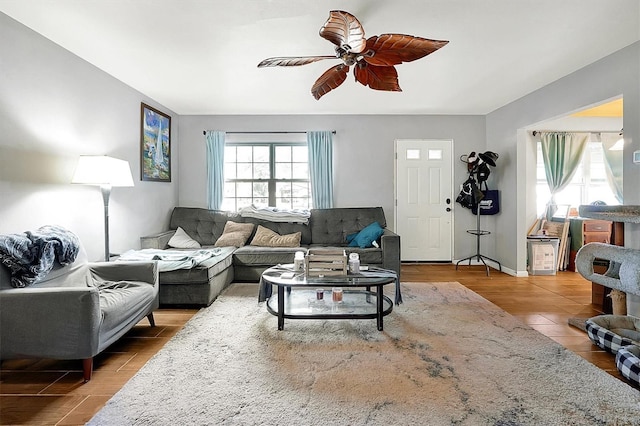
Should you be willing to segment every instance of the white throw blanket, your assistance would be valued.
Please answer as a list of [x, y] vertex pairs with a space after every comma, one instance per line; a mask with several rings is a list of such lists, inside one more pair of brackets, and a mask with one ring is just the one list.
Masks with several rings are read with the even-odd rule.
[[212, 249], [204, 249], [188, 251], [182, 250], [170, 250], [152, 249], [130, 250], [122, 254], [118, 259], [120, 261], [157, 261], [160, 272], [182, 269], [190, 269], [197, 266], [206, 260], [220, 254], [222, 251], [219, 247]]
[[310, 214], [310, 210], [286, 209], [281, 209], [274, 207], [257, 207], [253, 205], [241, 209], [240, 214], [243, 217], [250, 217], [277, 222], [286, 222], [307, 224], [309, 220]]

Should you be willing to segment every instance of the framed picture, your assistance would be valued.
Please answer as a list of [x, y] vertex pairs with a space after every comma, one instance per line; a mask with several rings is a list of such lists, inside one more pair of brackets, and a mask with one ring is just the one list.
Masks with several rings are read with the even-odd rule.
[[171, 182], [171, 117], [152, 107], [142, 103], [141, 109], [141, 181]]

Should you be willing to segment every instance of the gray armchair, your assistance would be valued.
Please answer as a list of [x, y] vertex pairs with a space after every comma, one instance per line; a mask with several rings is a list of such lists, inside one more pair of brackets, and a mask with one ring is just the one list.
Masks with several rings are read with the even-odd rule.
[[83, 359], [83, 373], [85, 381], [90, 380], [93, 367], [93, 358], [122, 336], [145, 316], [154, 327], [153, 310], [158, 307], [159, 274], [155, 262], [89, 263], [83, 249], [71, 265], [56, 268], [40, 281], [23, 289], [11, 287], [9, 270], [0, 265], [0, 359], [32, 358]]

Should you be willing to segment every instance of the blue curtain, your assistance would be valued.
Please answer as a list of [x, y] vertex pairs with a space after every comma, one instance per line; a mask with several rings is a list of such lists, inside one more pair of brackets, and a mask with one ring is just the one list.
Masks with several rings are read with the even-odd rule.
[[333, 162], [332, 131], [309, 131], [307, 137], [311, 191], [312, 200], [314, 208], [333, 208]]
[[224, 192], [224, 160], [225, 132], [221, 131], [214, 131], [208, 130], [205, 135], [206, 139], [207, 186], [207, 200], [209, 209], [218, 210], [221, 208]]

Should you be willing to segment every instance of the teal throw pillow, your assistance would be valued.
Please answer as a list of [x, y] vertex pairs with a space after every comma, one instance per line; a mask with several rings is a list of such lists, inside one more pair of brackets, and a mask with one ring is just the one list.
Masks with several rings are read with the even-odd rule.
[[384, 230], [378, 222], [374, 222], [369, 225], [357, 233], [348, 235], [346, 239], [349, 247], [355, 247], [366, 248], [373, 247], [373, 242], [380, 238], [384, 232]]

